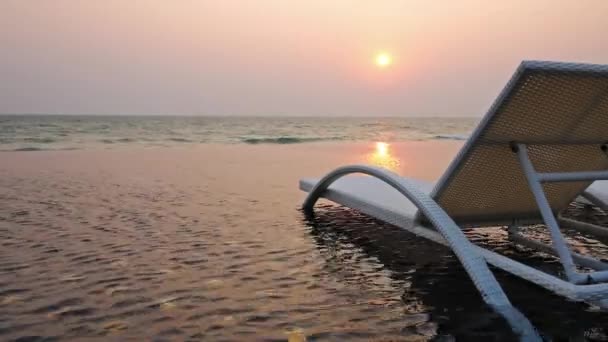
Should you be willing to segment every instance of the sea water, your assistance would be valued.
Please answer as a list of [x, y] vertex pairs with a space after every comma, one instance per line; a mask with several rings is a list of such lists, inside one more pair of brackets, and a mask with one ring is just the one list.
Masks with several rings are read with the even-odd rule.
[[398, 117], [383, 118], [321, 117], [201, 117], [157, 116], [70, 116], [48, 115], [2, 115], [0, 119], [0, 151], [26, 151], [100, 148], [104, 149], [136, 144], [140, 146], [170, 146], [184, 144], [204, 144], [208, 143], [225, 144], [293, 144], [311, 142], [320, 142], [381, 141], [388, 142], [418, 140], [449, 139], [462, 140], [469, 134], [478, 122], [478, 118]]

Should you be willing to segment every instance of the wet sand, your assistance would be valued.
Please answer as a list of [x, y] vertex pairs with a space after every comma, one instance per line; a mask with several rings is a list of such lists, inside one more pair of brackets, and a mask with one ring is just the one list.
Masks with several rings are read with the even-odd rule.
[[[305, 336], [311, 341], [358, 340], [409, 340], [445, 339], [510, 340], [509, 328], [484, 305], [470, 281], [449, 251], [352, 211], [322, 204], [314, 221], [307, 221], [298, 208], [304, 196], [296, 187], [299, 177], [319, 176], [341, 164], [374, 163], [417, 178], [435, 181], [461, 146], [458, 141], [392, 143], [388, 153], [379, 153], [373, 144], [207, 145], [173, 148], [129, 148], [109, 150], [22, 152], [0, 153], [0, 340], [34, 337], [65, 340], [88, 338], [128, 340], [282, 340]], [[497, 272], [512, 300], [544, 334], [557, 337], [607, 336], [602, 327], [608, 316], [589, 310], [585, 305], [570, 303], [513, 277]], [[483, 232], [478, 239], [533, 263], [540, 257], [515, 249]]]

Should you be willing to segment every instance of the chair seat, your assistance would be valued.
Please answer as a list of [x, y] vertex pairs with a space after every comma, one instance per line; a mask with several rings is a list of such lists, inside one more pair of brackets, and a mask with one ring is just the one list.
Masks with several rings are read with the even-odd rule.
[[[335, 202], [360, 211], [364, 213], [390, 223], [402, 225], [412, 225], [416, 216], [418, 210], [414, 204], [396, 190], [381, 180], [373, 177], [365, 176], [354, 175], [346, 177], [340, 178], [333, 183], [323, 195], [323, 197]], [[413, 184], [422, 192], [429, 194], [432, 192], [435, 183], [426, 181], [402, 177], [405, 180]], [[318, 183], [319, 179], [310, 178], [300, 180], [300, 189], [306, 192], [310, 192], [314, 186]]]
[[588, 187], [583, 193], [583, 197], [590, 201], [592, 203], [605, 210], [608, 210], [608, 181], [596, 181]]

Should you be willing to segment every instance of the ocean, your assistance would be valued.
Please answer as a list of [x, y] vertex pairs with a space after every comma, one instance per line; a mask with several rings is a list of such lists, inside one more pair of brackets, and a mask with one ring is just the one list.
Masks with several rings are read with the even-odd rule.
[[[487, 306], [455, 255], [448, 249], [353, 210], [321, 200], [312, 217], [299, 210], [306, 195], [297, 188], [300, 178], [320, 177], [340, 165], [369, 164], [385, 167], [399, 174], [433, 182], [444, 172], [475, 124], [476, 119], [348, 118], [268, 118], [3, 116], [0, 125], [0, 149], [13, 152], [0, 152], [0, 341], [311, 341], [512, 341], [516, 339], [507, 323]], [[505, 272], [493, 270], [512, 303], [526, 315], [547, 341], [608, 341], [608, 314], [586, 304], [569, 301]], [[559, 262], [551, 256], [509, 243], [504, 226], [464, 232], [477, 244], [558, 275], [561, 270]], [[606, 242], [565, 230], [567, 242], [582, 254], [607, 256]], [[608, 226], [606, 213], [574, 206], [564, 215]], [[523, 233], [539, 241], [550, 241], [545, 226], [527, 227]]]
[[344, 117], [334, 118], [300, 117], [295, 118], [275, 117], [214, 117], [142, 116], [82, 116], [26, 115], [19, 116], [5, 115], [0, 117], [0, 150], [5, 151], [67, 150], [92, 148], [99, 149], [113, 148], [127, 145], [152, 146], [170, 146], [188, 144], [290, 144], [313, 142], [339, 142], [378, 141], [389, 142], [419, 140], [437, 140], [442, 139], [463, 140], [478, 122], [478, 118], [352, 118]]

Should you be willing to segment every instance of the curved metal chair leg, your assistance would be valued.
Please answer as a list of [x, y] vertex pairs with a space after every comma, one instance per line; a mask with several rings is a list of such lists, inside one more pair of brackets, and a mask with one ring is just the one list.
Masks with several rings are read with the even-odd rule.
[[349, 174], [360, 173], [375, 177], [385, 182], [409, 199], [443, 236], [461, 263], [479, 291], [484, 301], [505, 318], [516, 333], [520, 335], [521, 340], [532, 341], [537, 341], [541, 340], [536, 330], [523, 314], [513, 307], [506, 295], [490, 270], [484, 258], [478, 253], [475, 247], [466, 237], [462, 231], [440, 206], [427, 194], [420, 191], [413, 185], [392, 172], [378, 167], [363, 165], [352, 165], [338, 168], [328, 174], [319, 181], [309, 193], [303, 205], [303, 211], [311, 213], [316, 202], [333, 182], [340, 178]]

